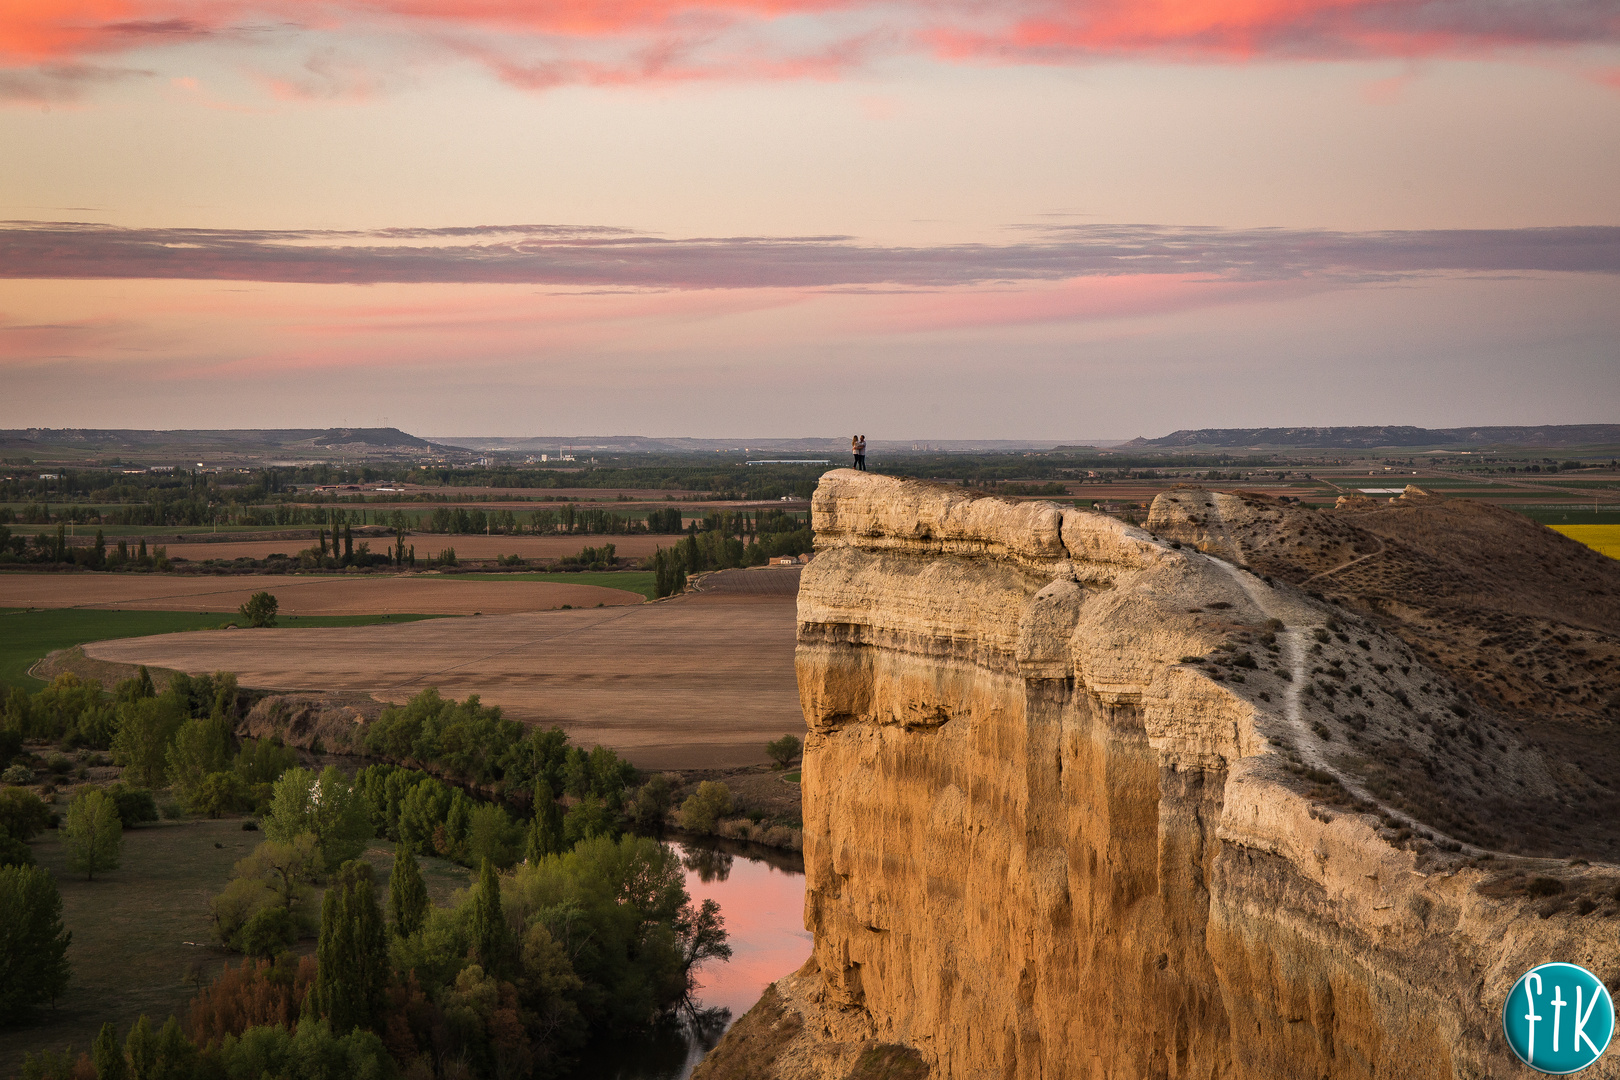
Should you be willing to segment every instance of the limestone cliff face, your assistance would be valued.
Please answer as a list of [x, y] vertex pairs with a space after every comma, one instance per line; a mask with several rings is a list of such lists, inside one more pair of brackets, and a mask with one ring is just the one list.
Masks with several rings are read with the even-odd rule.
[[[802, 575], [797, 672], [809, 733], [804, 762], [806, 926], [816, 934], [812, 963], [777, 986], [768, 1017], [747, 1017], [707, 1060], [699, 1076], [859, 1076], [860, 1048], [889, 1042], [911, 1048], [937, 1078], [1248, 1077], [1481, 1077], [1519, 1074], [1500, 1036], [1500, 1002], [1518, 973], [1550, 958], [1584, 963], [1614, 985], [1620, 971], [1610, 867], [1558, 868], [1568, 896], [1598, 897], [1589, 911], [1539, 909], [1484, 853], [1379, 798], [1353, 760], [1377, 739], [1440, 755], [1448, 745], [1436, 726], [1450, 690], [1391, 633], [1201, 552], [1087, 512], [967, 496], [958, 490], [840, 470], [824, 477], [813, 502], [818, 555]], [[1505, 729], [1492, 729], [1494, 782], [1537, 785], [1552, 766]], [[1346, 673], [1344, 694], [1315, 693], [1311, 670]], [[743, 1045], [773, 1047], [766, 1066]]]

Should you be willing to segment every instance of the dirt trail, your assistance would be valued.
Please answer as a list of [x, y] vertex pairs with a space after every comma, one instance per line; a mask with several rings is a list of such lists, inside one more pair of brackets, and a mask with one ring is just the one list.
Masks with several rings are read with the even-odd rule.
[[[1254, 575], [1213, 556], [1206, 556], [1220, 569], [1233, 579], [1262, 613], [1285, 624], [1276, 634], [1282, 643], [1291, 678], [1285, 692], [1285, 715], [1294, 745], [1306, 766], [1330, 774], [1353, 796], [1377, 807], [1378, 811], [1412, 828], [1431, 832], [1438, 838], [1459, 843], [1462, 852], [1471, 855], [1486, 854], [1488, 849], [1459, 841], [1438, 828], [1386, 803], [1372, 794], [1363, 784], [1331, 763], [1324, 754], [1321, 741], [1303, 719], [1300, 698], [1307, 674], [1302, 632], [1323, 625], [1319, 612], [1303, 602], [1282, 595]], [[1539, 864], [1546, 861], [1495, 852], [1501, 858], [1527, 864]]]
[[1387, 543], [1381, 538], [1377, 538], [1379, 545], [1378, 550], [1355, 558], [1329, 569], [1310, 576], [1300, 583], [1302, 586], [1311, 582], [1340, 572], [1372, 558], [1384, 554], [1387, 549]]

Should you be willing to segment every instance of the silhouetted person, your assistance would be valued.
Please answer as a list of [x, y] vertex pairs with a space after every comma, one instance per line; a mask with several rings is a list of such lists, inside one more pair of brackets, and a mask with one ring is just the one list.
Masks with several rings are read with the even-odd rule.
[[866, 471], [866, 439], [864, 435], [856, 435], [855, 440], [854, 449], [855, 467], [862, 471]]

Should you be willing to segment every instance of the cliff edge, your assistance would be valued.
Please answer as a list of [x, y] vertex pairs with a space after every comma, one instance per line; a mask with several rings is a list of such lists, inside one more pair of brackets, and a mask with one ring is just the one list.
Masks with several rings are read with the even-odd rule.
[[[816, 934], [813, 958], [735, 1026], [695, 1074], [701, 1078], [1021, 1077], [1501, 1077], [1522, 1072], [1500, 1036], [1501, 1000], [1520, 973], [1552, 958], [1577, 963], [1620, 988], [1620, 872], [1604, 861], [1620, 822], [1606, 812], [1610, 777], [1588, 773], [1569, 742], [1538, 737], [1539, 713], [1508, 710], [1453, 674], [1390, 605], [1333, 603], [1311, 587], [1321, 572], [1286, 560], [1286, 531], [1308, 524], [1349, 546], [1321, 556], [1334, 567], [1373, 552], [1337, 513], [1219, 502], [1234, 497], [1193, 490], [1159, 497], [1145, 532], [1101, 515], [1040, 503], [1009, 503], [949, 488], [838, 469], [824, 476], [812, 503], [818, 552], [799, 590], [797, 673], [809, 734], [803, 771], [807, 927]], [[1585, 746], [1614, 744], [1612, 727], [1583, 715]], [[1272, 563], [1252, 566], [1243, 546], [1272, 551]], [[1620, 1076], [1612, 1054], [1588, 1075]], [[1415, 575], [1422, 549], [1407, 542]]]

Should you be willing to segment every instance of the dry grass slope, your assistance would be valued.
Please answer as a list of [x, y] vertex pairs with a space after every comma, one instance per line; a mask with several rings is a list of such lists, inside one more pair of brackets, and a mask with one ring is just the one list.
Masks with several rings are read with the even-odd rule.
[[[1250, 493], [1219, 495], [1198, 489], [1173, 490], [1157, 499], [1146, 527], [1162, 536], [1190, 544], [1339, 603], [1346, 616], [1318, 640], [1303, 698], [1317, 735], [1336, 748], [1329, 759], [1384, 803], [1464, 842], [1524, 854], [1620, 859], [1620, 661], [1620, 563], [1509, 510], [1411, 489], [1396, 501], [1344, 498], [1335, 509], [1317, 511]], [[1259, 657], [1262, 674], [1277, 651], [1250, 628], [1235, 631], [1234, 643]], [[1299, 782], [1325, 802], [1352, 805], [1357, 802], [1301, 767]], [[1388, 829], [1398, 838], [1405, 826], [1392, 818]]]

